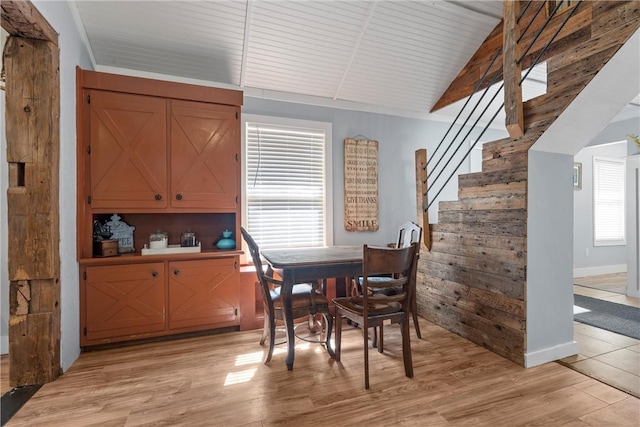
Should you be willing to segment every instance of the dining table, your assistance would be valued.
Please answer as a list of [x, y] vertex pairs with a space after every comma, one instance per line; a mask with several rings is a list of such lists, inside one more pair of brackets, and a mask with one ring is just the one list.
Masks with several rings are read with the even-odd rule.
[[[287, 350], [286, 363], [288, 370], [292, 370], [295, 356], [295, 344], [294, 323], [292, 305], [292, 289], [295, 284], [313, 282], [330, 278], [353, 277], [362, 275], [363, 246], [328, 246], [326, 247], [273, 249], [262, 250], [261, 254], [271, 267], [279, 272], [282, 277], [281, 294], [287, 338]], [[327, 350], [331, 357], [334, 357], [334, 351], [328, 343]]]

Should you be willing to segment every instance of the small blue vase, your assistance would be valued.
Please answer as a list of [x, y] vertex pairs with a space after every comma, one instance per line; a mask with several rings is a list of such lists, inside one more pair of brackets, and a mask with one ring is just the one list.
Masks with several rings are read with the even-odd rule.
[[232, 233], [233, 232], [227, 229], [222, 232], [223, 238], [218, 241], [216, 245], [219, 249], [227, 250], [230, 249], [234, 249], [236, 248], [236, 244], [235, 240], [231, 238]]

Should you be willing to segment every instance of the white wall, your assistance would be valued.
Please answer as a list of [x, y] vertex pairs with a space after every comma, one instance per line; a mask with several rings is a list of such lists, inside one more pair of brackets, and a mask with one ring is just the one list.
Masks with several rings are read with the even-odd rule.
[[573, 156], [567, 154], [549, 153], [531, 149], [529, 153], [527, 239], [527, 292], [526, 316], [527, 322], [525, 366], [533, 366], [572, 355], [577, 353], [577, 345], [573, 339], [573, 311], [572, 265], [573, 219], [570, 213], [573, 208], [573, 193], [572, 178]]
[[[411, 220], [415, 220], [417, 212], [415, 188], [415, 150], [426, 149], [428, 154], [433, 152], [448, 128], [450, 124], [434, 121], [404, 118], [387, 115], [329, 108], [245, 97], [243, 109], [243, 114], [251, 114], [331, 122], [333, 133], [333, 148], [334, 245], [358, 245], [363, 243], [384, 244], [395, 240], [398, 225]], [[344, 164], [343, 140], [348, 137], [354, 137], [359, 135], [376, 140], [379, 144], [379, 215], [380, 227], [377, 232], [347, 232], [344, 228]], [[457, 178], [454, 177], [441, 194], [438, 200], [457, 200]], [[506, 137], [506, 132], [500, 131], [488, 130], [483, 139], [490, 140]], [[437, 201], [432, 204], [429, 212], [431, 224], [437, 222], [437, 211], [438, 205]], [[466, 173], [470, 171], [469, 160], [465, 160], [458, 173]], [[440, 179], [447, 179], [449, 170], [459, 162], [453, 162]], [[459, 154], [466, 153], [469, 144], [465, 143]]]
[[573, 209], [574, 221], [574, 244], [573, 273], [575, 277], [622, 272], [627, 271], [627, 245], [609, 246], [594, 246], [593, 205], [593, 156], [599, 156], [620, 159], [626, 158], [627, 152], [627, 141], [624, 139], [616, 143], [585, 147], [575, 155], [574, 161], [582, 164], [582, 188], [574, 190], [574, 205]]
[[[91, 60], [79, 34], [68, 1], [32, 1], [35, 6], [59, 34], [58, 44], [60, 51], [60, 211], [61, 303], [61, 365], [63, 370], [68, 369], [78, 356], [80, 351], [79, 340], [79, 302], [78, 265], [76, 259], [76, 104], [75, 96], [76, 90], [76, 65], [89, 70], [93, 68]], [[4, 249], [1, 287], [0, 292], [3, 297], [1, 330], [4, 336], [8, 319], [8, 305], [4, 307], [10, 290]], [[0, 186], [5, 198], [8, 176], [4, 172], [0, 178], [2, 182]], [[7, 229], [3, 226], [1, 237], [5, 249]], [[2, 203], [3, 214], [6, 219], [6, 203]], [[9, 349], [3, 347], [3, 354]], [[3, 157], [3, 166], [7, 159]], [[3, 346], [7, 342], [3, 337]]]

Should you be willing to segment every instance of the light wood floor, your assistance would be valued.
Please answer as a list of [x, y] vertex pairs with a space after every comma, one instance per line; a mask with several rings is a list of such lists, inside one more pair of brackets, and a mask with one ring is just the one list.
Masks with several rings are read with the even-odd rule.
[[396, 327], [385, 328], [385, 354], [371, 353], [371, 389], [364, 390], [362, 359], [362, 337], [360, 331], [344, 325], [342, 362], [336, 364], [320, 345], [297, 341], [294, 371], [286, 371], [284, 346], [278, 346], [269, 367], [262, 364], [263, 348], [259, 346], [260, 331], [241, 332], [125, 347], [82, 354], [69, 370], [57, 380], [42, 387], [9, 422], [6, 426], [234, 426], [257, 427], [281, 425], [304, 426], [312, 425], [507, 426], [533, 425], [548, 426], [637, 426], [640, 419], [640, 400], [557, 363], [549, 363], [533, 368], [524, 368], [439, 327], [421, 319], [422, 341], [411, 332], [415, 377], [410, 380], [403, 375], [400, 334]]
[[[640, 398], [640, 340], [635, 339], [580, 323], [574, 321], [574, 338], [578, 344], [579, 354], [561, 360], [561, 362], [576, 370], [634, 395]], [[626, 273], [574, 278], [574, 293], [621, 304], [640, 307], [640, 299], [612, 292], [611, 289], [618, 290], [626, 284]], [[602, 289], [594, 289], [595, 285]], [[579, 286], [585, 284], [591, 287]]]

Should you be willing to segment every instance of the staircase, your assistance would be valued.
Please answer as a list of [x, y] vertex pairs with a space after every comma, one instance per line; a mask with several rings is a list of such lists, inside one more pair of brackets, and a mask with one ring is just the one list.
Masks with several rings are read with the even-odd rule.
[[524, 103], [524, 135], [516, 139], [507, 138], [487, 143], [483, 146], [482, 172], [460, 175], [458, 179], [458, 201], [439, 201], [439, 224], [430, 224], [432, 246], [430, 251], [423, 248], [420, 258], [417, 289], [419, 314], [430, 321], [491, 350], [521, 365], [525, 364], [527, 324], [526, 308], [527, 262], [528, 151], [584, 89], [598, 72], [640, 26], [640, 2], [582, 1], [578, 6], [582, 8], [565, 30], [564, 43], [554, 43], [547, 61], [547, 93]]

